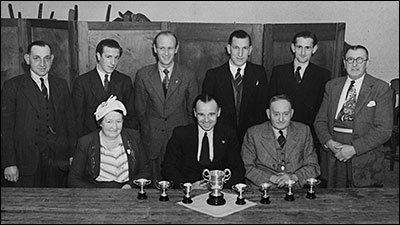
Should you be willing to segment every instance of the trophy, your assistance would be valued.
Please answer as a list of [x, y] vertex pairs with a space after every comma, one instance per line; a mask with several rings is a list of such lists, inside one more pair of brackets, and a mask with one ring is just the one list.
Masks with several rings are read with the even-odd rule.
[[294, 196], [292, 192], [292, 187], [295, 182], [296, 181], [290, 180], [289, 180], [285, 182], [287, 186], [288, 190], [284, 199], [287, 201], [293, 201], [295, 200]]
[[238, 184], [232, 186], [232, 189], [238, 192], [239, 194], [235, 203], [239, 205], [243, 205], [246, 204], [245, 199], [243, 196], [243, 193], [247, 187], [247, 185], [242, 183], [238, 183]]
[[321, 181], [314, 178], [308, 178], [306, 181], [307, 184], [310, 188], [307, 192], [306, 198], [309, 199], [314, 199], [316, 198], [315, 191], [314, 192], [313, 187], [317, 186]]
[[261, 192], [262, 190], [263, 194], [260, 201], [263, 204], [270, 204], [270, 200], [269, 197], [268, 192], [272, 185], [271, 183], [267, 182], [260, 184], [261, 188]]
[[166, 192], [168, 189], [172, 187], [173, 183], [174, 182], [170, 181], [172, 182], [168, 181], [163, 180], [165, 181], [156, 181], [155, 185], [157, 189], [161, 190], [162, 192], [159, 199], [161, 201], [168, 201], [169, 199], [169, 198]]
[[211, 205], [224, 205], [226, 202], [221, 191], [223, 189], [223, 185], [226, 181], [230, 179], [231, 175], [231, 171], [228, 169], [223, 170], [225, 171], [219, 170], [213, 170], [209, 171], [208, 169], [204, 169], [202, 174], [204, 179], [209, 185], [210, 190], [211, 188], [211, 193], [209, 194], [209, 198], [207, 199], [207, 203]]
[[190, 193], [192, 189], [192, 184], [188, 182], [186, 183], [181, 183], [180, 186], [184, 193], [185, 194], [183, 199], [182, 202], [186, 204], [189, 204], [193, 202], [191, 198]]
[[151, 180], [148, 180], [144, 178], [140, 178], [138, 179], [133, 181], [134, 184], [139, 186], [140, 188], [140, 192], [139, 190], [137, 198], [142, 200], [143, 199], [147, 199], [147, 196], [145, 191], [144, 190], [144, 186], [149, 185], [151, 182]]

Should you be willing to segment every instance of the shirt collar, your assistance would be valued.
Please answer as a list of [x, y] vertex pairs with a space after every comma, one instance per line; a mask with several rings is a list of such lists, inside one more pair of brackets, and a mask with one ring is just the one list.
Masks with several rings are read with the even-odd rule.
[[174, 62], [172, 62], [171, 66], [170, 66], [167, 68], [162, 67], [160, 63], [158, 63], [158, 69], [160, 74], [165, 75], [163, 71], [166, 69], [169, 71], [168, 75], [170, 79], [174, 65]]
[[[273, 128], [273, 132], [274, 132], [276, 138], [280, 136], [279, 130], [273, 127], [271, 128]], [[283, 131], [284, 138], [285, 137], [287, 137], [287, 127], [281, 131]]]
[[35, 82], [40, 84], [41, 83], [40, 78], [43, 78], [45, 83], [48, 83], [48, 72], [46, 75], [42, 76], [40, 76], [33, 71], [31, 69], [30, 72], [31, 77]]
[[239, 67], [233, 64], [233, 63], [230, 58], [229, 63], [230, 70], [233, 76], [235, 76], [237, 72], [237, 69], [240, 68], [241, 68], [240, 72], [241, 76], [243, 76], [245, 68], [246, 68], [247, 62], [241, 66]]
[[[103, 71], [99, 69], [99, 64], [97, 64], [96, 69], [102, 81], [104, 80], [105, 76], [107, 73], [101, 72]], [[108, 79], [110, 82], [111, 78], [112, 72], [111, 74], [107, 74], [109, 75]]]

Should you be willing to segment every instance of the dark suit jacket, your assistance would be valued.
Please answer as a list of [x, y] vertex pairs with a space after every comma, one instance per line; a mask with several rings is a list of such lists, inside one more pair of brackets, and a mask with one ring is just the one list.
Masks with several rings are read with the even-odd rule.
[[[197, 161], [198, 145], [198, 125], [193, 123], [186, 126], [182, 126], [175, 128], [172, 136], [168, 143], [166, 153], [162, 164], [162, 168], [161, 172], [164, 179], [174, 181], [174, 188], [179, 188], [180, 183], [190, 182], [192, 183], [203, 179], [202, 174], [203, 170], [207, 169]], [[235, 132], [229, 127], [218, 123], [214, 128], [214, 138], [213, 142], [214, 150], [214, 158], [209, 170], [223, 170], [227, 168], [231, 170], [231, 177], [224, 186], [224, 188], [231, 188], [232, 185], [238, 183], [244, 183], [244, 169], [243, 162], [240, 155], [240, 149]]]
[[[107, 100], [109, 96], [104, 90], [102, 82], [96, 68], [82, 75], [81, 75], [75, 79], [72, 92], [72, 96], [75, 109], [75, 113], [77, 124], [77, 128], [78, 138], [93, 131], [99, 128], [95, 119], [94, 113], [100, 103]], [[127, 109], [127, 115], [124, 122], [124, 127], [137, 129], [137, 123], [134, 114], [134, 102], [133, 97], [134, 97], [132, 81], [130, 77], [115, 70], [111, 75], [111, 79], [109, 85], [111, 95], [117, 96], [117, 100], [121, 101]]]
[[155, 159], [160, 157], [160, 162], [164, 155], [167, 143], [172, 134], [173, 129], [177, 126], [186, 125], [193, 122], [193, 111], [192, 107], [194, 99], [199, 94], [197, 80], [193, 71], [182, 65], [175, 63], [170, 79], [168, 91], [166, 97], [164, 94], [157, 63], [142, 68], [138, 71], [135, 81], [135, 108], [140, 124], [140, 129], [145, 148], [151, 159]]
[[265, 70], [262, 66], [247, 62], [243, 77], [242, 96], [240, 108], [239, 123], [237, 127], [236, 113], [232, 83], [233, 76], [230, 71], [229, 62], [227, 62], [219, 67], [208, 70], [205, 77], [202, 87], [202, 92], [211, 94], [216, 97], [221, 107], [221, 114], [217, 122], [234, 127], [236, 129], [240, 144], [242, 143], [245, 133], [249, 127], [267, 120], [265, 109], [267, 105], [267, 79]]
[[[391, 137], [392, 132], [393, 118], [392, 91], [387, 83], [368, 74], [366, 74], [358, 96], [355, 111], [353, 117], [353, 139], [351, 142], [355, 149], [356, 153], [352, 158], [352, 174], [355, 187], [362, 187], [376, 185], [382, 185], [384, 176], [384, 148], [383, 144]], [[347, 77], [339, 77], [328, 82], [326, 86], [324, 97], [319, 111], [316, 117], [314, 124], [316, 132], [321, 143], [325, 144], [328, 140], [333, 139], [333, 133], [334, 121], [340, 96]], [[328, 148], [324, 150], [330, 151]]]
[[291, 99], [292, 107], [294, 110], [294, 114], [292, 120], [295, 121], [302, 122], [310, 126], [310, 127], [313, 132], [313, 123], [322, 101], [325, 85], [330, 78], [330, 71], [329, 71], [310, 62], [305, 71], [303, 76], [302, 81], [299, 85], [296, 82], [294, 75], [294, 64], [293, 62], [286, 64], [277, 66], [273, 68], [269, 86], [269, 98], [275, 95], [282, 94], [286, 94]]
[[[69, 187], [87, 187], [91, 188], [96, 187], [96, 183], [95, 179], [99, 176], [100, 170], [100, 141], [99, 134], [100, 130], [96, 130], [80, 138], [78, 142], [77, 150], [74, 156], [69, 175], [68, 184]], [[123, 128], [121, 132], [122, 141], [127, 155], [129, 170], [129, 179], [128, 183], [133, 187], [133, 180], [140, 178], [150, 178], [150, 171], [149, 163], [147, 159], [147, 156], [144, 151], [140, 139], [139, 132], [135, 130], [127, 128]]]
[[[42, 96], [37, 85], [31, 78], [29, 73], [9, 79], [5, 82], [1, 92], [1, 151], [2, 167], [17, 166], [21, 175], [32, 175], [36, 172], [41, 150], [46, 147], [38, 139], [39, 125], [39, 101]], [[67, 171], [69, 167], [69, 157], [72, 157], [76, 144], [76, 132], [73, 114], [73, 109], [70, 92], [66, 81], [52, 74], [49, 74], [50, 97], [54, 105], [55, 113], [55, 141], [48, 142], [49, 147], [55, 152], [56, 162], [61, 170]]]

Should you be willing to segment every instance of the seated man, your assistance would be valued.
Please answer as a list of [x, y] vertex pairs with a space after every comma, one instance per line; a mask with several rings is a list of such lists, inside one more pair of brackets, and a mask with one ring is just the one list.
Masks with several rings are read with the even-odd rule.
[[294, 113], [289, 98], [285, 95], [278, 95], [270, 98], [269, 109], [266, 110], [269, 121], [256, 125], [248, 129], [244, 139], [241, 153], [246, 171], [245, 175], [246, 181], [250, 186], [258, 188], [263, 183], [268, 182], [272, 183], [274, 188], [278, 187], [280, 188], [285, 187], [286, 183], [289, 179], [297, 182], [294, 187], [300, 188], [304, 186], [306, 178], [315, 178], [320, 175], [320, 169], [316, 152], [313, 146], [313, 141], [309, 126], [302, 123], [290, 121]]
[[220, 115], [221, 111], [216, 99], [205, 93], [196, 97], [193, 105], [194, 115], [197, 120], [197, 124], [193, 123], [185, 126], [179, 126], [174, 129], [173, 134], [167, 145], [166, 153], [162, 165], [161, 173], [164, 179], [173, 181], [175, 189], [179, 187], [180, 183], [184, 183], [188, 182], [192, 183], [194, 189], [206, 189], [206, 184], [203, 180], [202, 173], [204, 169], [215, 170], [224, 170], [227, 168], [231, 170], [231, 177], [224, 186], [224, 188], [229, 188], [234, 184], [244, 182], [244, 169], [243, 162], [240, 155], [240, 146], [235, 131], [229, 127], [217, 123], [217, 119]]

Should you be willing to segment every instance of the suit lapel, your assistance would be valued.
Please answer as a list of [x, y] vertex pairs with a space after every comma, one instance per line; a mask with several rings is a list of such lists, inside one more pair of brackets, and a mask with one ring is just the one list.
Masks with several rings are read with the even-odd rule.
[[369, 99], [368, 97], [371, 92], [372, 88], [373, 88], [374, 84], [370, 76], [371, 75], [366, 74], [364, 78], [363, 83], [360, 90], [359, 95], [357, 99], [356, 106], [354, 113], [355, 114], [356, 114], [361, 110], [364, 105], [366, 105], [366, 101]]
[[182, 81], [182, 77], [183, 77], [180, 69], [178, 64], [176, 63], [175, 62], [174, 67], [170, 78], [170, 82], [168, 86], [168, 90], [167, 92], [166, 99], [168, 99], [175, 91], [178, 87]]
[[39, 88], [30, 76], [29, 72], [28, 74], [25, 74], [25, 77], [22, 84], [20, 85], [23, 87], [22, 90], [23, 93], [28, 100], [31, 104], [34, 109], [39, 113], [40, 112], [39, 105], [37, 99], [37, 95], [34, 93], [36, 92], [40, 89]]
[[94, 70], [90, 75], [90, 84], [86, 84], [94, 87], [89, 89], [93, 92], [93, 95], [100, 98], [95, 100], [102, 102], [106, 97], [107, 97], [101, 80], [99, 75], [96, 69], [94, 69]]
[[59, 105], [55, 103], [61, 102], [60, 101], [60, 95], [61, 97], [60, 90], [59, 86], [55, 79], [50, 75], [48, 78], [49, 78], [50, 94], [50, 98], [52, 98], [53, 105], [55, 110], [55, 115], [58, 115], [58, 107]]
[[[276, 145], [277, 141], [274, 134], [271, 123], [269, 121], [265, 123], [265, 126], [263, 130], [261, 135], [262, 139], [260, 140], [260, 144], [263, 150], [264, 149], [274, 149], [274, 152], [276, 152]], [[277, 154], [268, 154], [268, 151], [265, 150], [265, 154], [262, 154], [261, 157], [269, 157], [273, 158], [276, 161], [278, 161]], [[262, 158], [261, 161], [263, 161]]]
[[336, 112], [338, 108], [343, 106], [338, 106], [339, 101], [341, 93], [343, 89], [345, 82], [347, 78], [348, 77], [340, 77], [333, 86], [332, 89], [332, 102], [333, 104], [331, 108], [331, 116], [332, 114], [334, 118], [336, 116]]
[[162, 85], [157, 63], [155, 64], [154, 64], [152, 68], [149, 72], [149, 74], [148, 74], [150, 78], [149, 81], [154, 90], [154, 91], [160, 99], [162, 103], [163, 102], [165, 101], [165, 97]]
[[295, 149], [295, 147], [299, 141], [299, 134], [292, 124], [291, 122], [290, 125], [288, 127], [287, 133], [286, 142], [284, 146], [284, 148], [286, 151], [286, 152], [290, 154], [290, 151], [293, 149]]

